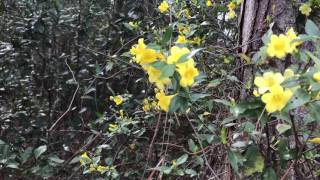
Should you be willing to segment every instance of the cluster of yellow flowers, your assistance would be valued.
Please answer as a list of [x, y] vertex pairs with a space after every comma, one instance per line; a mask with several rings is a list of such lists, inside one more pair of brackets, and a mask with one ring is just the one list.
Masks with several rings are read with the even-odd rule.
[[297, 50], [296, 47], [300, 45], [302, 43], [301, 41], [297, 41], [297, 35], [293, 28], [291, 28], [285, 33], [287, 34], [282, 34], [278, 35], [272, 34], [270, 40], [270, 41], [267, 45], [267, 52], [268, 56], [272, 57], [276, 57], [280, 59], [285, 57], [287, 54], [291, 54], [298, 51]]
[[238, 4], [239, 6], [242, 2], [242, 0], [233, 0], [227, 5], [229, 12], [228, 10], [227, 17], [228, 19], [232, 19], [236, 17], [235, 9]]
[[177, 39], [175, 43], [178, 44], [194, 44], [200, 46], [203, 41], [203, 38], [199, 37], [200, 36], [195, 36], [192, 40], [188, 40], [186, 36], [190, 33], [191, 29], [189, 26], [185, 25], [186, 26], [179, 24], [178, 26], [178, 30], [179, 34]]
[[152, 109], [157, 109], [158, 107], [156, 102], [154, 101], [150, 101], [149, 99], [145, 98], [143, 101], [144, 106], [143, 104], [143, 110], [146, 112], [151, 110]]
[[174, 66], [176, 71], [180, 74], [180, 85], [185, 88], [192, 86], [196, 78], [199, 74], [198, 70], [195, 66], [195, 62], [192, 58], [188, 58], [181, 62], [181, 58], [183, 58], [188, 55], [190, 52], [189, 48], [176, 46], [171, 47], [169, 56], [164, 55], [160, 50], [157, 51], [153, 49], [146, 47], [148, 46], [144, 43], [144, 39], [139, 39], [137, 44], [132, 47], [130, 51], [133, 56], [134, 56], [133, 60], [137, 63], [141, 65], [143, 69], [147, 72], [150, 82], [155, 84], [160, 91], [156, 97], [159, 100], [158, 105], [160, 108], [167, 112], [168, 110], [168, 105], [173, 96], [165, 96], [164, 91], [166, 85], [170, 85], [171, 81], [170, 77], [162, 77], [162, 71], [152, 66], [151, 63], [158, 61], [165, 63], [165, 64]]
[[84, 152], [80, 157], [80, 162], [81, 166], [84, 166], [89, 165], [88, 173], [99, 172], [100, 174], [104, 174], [107, 171], [114, 169], [114, 167], [105, 166], [94, 164], [92, 163], [92, 159], [88, 156], [87, 152]]
[[294, 92], [290, 89], [284, 89], [281, 85], [281, 84], [285, 79], [287, 77], [293, 76], [294, 74], [292, 70], [286, 70], [285, 77], [280, 73], [269, 72], [265, 72], [262, 77], [260, 76], [255, 78], [254, 83], [258, 88], [258, 90], [255, 90], [254, 93], [255, 96], [259, 96], [262, 95], [261, 99], [266, 105], [265, 109], [266, 108], [267, 112], [272, 113], [277, 111], [281, 111], [286, 105], [291, 98]]

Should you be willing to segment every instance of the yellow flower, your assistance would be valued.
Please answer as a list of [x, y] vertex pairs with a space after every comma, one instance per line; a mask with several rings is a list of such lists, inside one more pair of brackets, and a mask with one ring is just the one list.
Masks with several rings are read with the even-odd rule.
[[318, 72], [313, 75], [313, 79], [320, 83], [320, 72]]
[[170, 95], [166, 96], [162, 90], [156, 94], [156, 97], [158, 101], [158, 106], [163, 110], [166, 112], [170, 111], [169, 110], [170, 105], [171, 101], [174, 96], [175, 95]]
[[92, 164], [91, 163], [88, 171], [90, 173], [91, 173], [95, 171], [96, 171], [96, 165]]
[[124, 117], [124, 110], [122, 108], [119, 112], [121, 119], [125, 118]]
[[185, 47], [181, 48], [177, 46], [173, 46], [170, 50], [171, 54], [170, 55], [167, 59], [167, 63], [169, 64], [173, 64], [178, 62], [180, 58], [184, 55], [186, 55], [191, 52], [190, 51], [189, 49]]
[[103, 166], [99, 165], [96, 170], [102, 174], [103, 174], [110, 168], [107, 166]]
[[118, 130], [118, 128], [119, 128], [117, 124], [109, 124], [109, 128], [108, 129], [110, 132], [114, 132]]
[[297, 39], [297, 35], [293, 28], [291, 28], [287, 31], [286, 36], [289, 38], [290, 42], [290, 48], [289, 53], [295, 52], [297, 51], [296, 47], [300, 45], [303, 42], [298, 41], [294, 42], [291, 42]]
[[82, 166], [91, 162], [91, 160], [87, 153], [88, 152], [84, 152], [80, 157], [80, 162], [81, 166]]
[[189, 9], [186, 9], [184, 10], [185, 16], [187, 19], [190, 19], [191, 17]]
[[162, 78], [162, 79], [160, 78], [162, 73], [161, 72], [161, 71], [151, 66], [144, 66], [143, 68], [147, 71], [149, 78], [148, 78], [150, 82], [155, 84], [159, 89], [164, 89], [165, 85], [169, 85], [171, 82], [170, 78], [166, 77], [168, 78]]
[[193, 59], [188, 61], [177, 65], [177, 70], [180, 75], [181, 79], [180, 80], [180, 85], [183, 87], [187, 87], [192, 86], [192, 85], [194, 82], [195, 76], [196, 78], [199, 74], [198, 70], [194, 65]]
[[320, 144], [320, 137], [318, 137], [308, 140], [308, 142], [319, 144]]
[[284, 77], [285, 79], [289, 79], [289, 78], [294, 76], [295, 75], [293, 70], [291, 69], [286, 69], [284, 73]]
[[254, 89], [253, 94], [255, 97], [260, 97], [260, 94], [259, 94], [257, 89]]
[[169, 8], [169, 3], [168, 5], [167, 1], [163, 1], [158, 8], [162, 14], [163, 13], [166, 12]]
[[199, 37], [197, 36], [193, 38], [192, 43], [197, 44], [199, 47], [201, 45], [202, 39]]
[[150, 110], [151, 108], [151, 106], [148, 100], [149, 99], [144, 99], [143, 103], [144, 101], [143, 109], [145, 112]]
[[187, 35], [191, 30], [192, 29], [188, 26], [178, 25], [178, 30], [180, 35], [181, 34]]
[[134, 22], [130, 21], [128, 24], [133, 28], [138, 28], [139, 27], [139, 23], [138, 22]]
[[229, 11], [233, 11], [236, 6], [236, 4], [232, 2], [230, 2], [227, 6], [229, 10]]
[[284, 90], [280, 85], [276, 85], [270, 88], [270, 92], [265, 94], [261, 97], [261, 100], [266, 104], [266, 108], [267, 112], [272, 113], [277, 111], [281, 111], [286, 105], [292, 96], [293, 94], [291, 90]]
[[241, 4], [243, 0], [238, 0], [236, 1], [238, 6], [239, 5]]
[[114, 96], [110, 96], [110, 100], [114, 101], [116, 104], [117, 105], [119, 105], [123, 103], [123, 98], [119, 95], [115, 96], [114, 98]]
[[299, 9], [299, 11], [303, 14], [307, 16], [309, 16], [312, 10], [309, 4], [307, 3], [305, 3], [301, 5]]
[[142, 65], [151, 63], [157, 60], [158, 57], [159, 59], [159, 53], [157, 53], [154, 49], [150, 49], [144, 44], [144, 40], [145, 39], [141, 38], [138, 40], [138, 44], [134, 46], [130, 49], [130, 53], [135, 56], [134, 60], [138, 63]]
[[177, 40], [176, 43], [180, 44], [184, 44], [188, 43], [188, 41], [184, 35], [179, 35]]
[[284, 77], [279, 73], [268, 72], [264, 73], [262, 77], [256, 77], [254, 81], [254, 83], [258, 88], [258, 93], [261, 94], [265, 93], [266, 91], [270, 90], [270, 88], [276, 85], [280, 85], [284, 80]]
[[280, 59], [285, 57], [287, 53], [289, 53], [291, 50], [290, 43], [290, 39], [286, 36], [282, 34], [278, 35], [280, 36], [275, 35], [271, 35], [271, 39], [269, 44], [267, 46], [267, 54], [271, 57], [276, 57]]
[[227, 14], [227, 19], [232, 19], [236, 17], [236, 14], [234, 10], [230, 10]]
[[211, 0], [207, 0], [206, 3], [207, 8], [208, 7], [212, 7], [213, 5], [212, 1]]
[[133, 48], [130, 49], [130, 53], [133, 55], [136, 55], [138, 51], [139, 52], [143, 50], [146, 49], [147, 46], [144, 44], [144, 40], [145, 39], [141, 38], [138, 40], [138, 44], [131, 47]]

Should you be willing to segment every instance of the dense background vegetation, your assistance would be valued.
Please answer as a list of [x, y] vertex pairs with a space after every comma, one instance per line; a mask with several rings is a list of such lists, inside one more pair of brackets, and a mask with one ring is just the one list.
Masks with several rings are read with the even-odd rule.
[[[0, 3], [0, 179], [83, 179], [94, 178], [117, 179], [154, 179], [158, 178], [179, 179], [213, 179], [258, 178], [273, 179], [291, 177], [299, 179], [316, 179], [319, 174], [319, 147], [311, 143], [306, 143], [309, 138], [319, 136], [319, 103], [313, 98], [319, 89], [313, 89], [308, 96], [308, 92], [301, 89], [287, 111], [295, 109], [294, 113], [288, 113], [289, 119], [283, 113], [276, 116], [268, 115], [260, 101], [252, 96], [254, 85], [241, 76], [245, 67], [259, 64], [263, 59], [263, 49], [258, 56], [255, 48], [246, 53], [241, 51], [246, 44], [241, 42], [241, 15], [241, 0], [234, 9], [238, 18], [230, 18], [230, 1], [219, 0], [210, 2], [201, 0], [183, 1], [170, 1], [170, 12], [160, 13], [158, 7], [161, 2], [153, 0], [5, 0]], [[193, 58], [200, 73], [187, 99], [176, 100], [174, 105], [181, 109], [167, 114], [151, 103], [156, 103], [154, 88], [143, 68], [133, 61], [129, 50], [140, 38], [144, 38], [145, 43], [157, 48], [154, 44], [161, 44], [161, 48], [171, 47], [182, 33], [190, 40], [187, 46], [195, 53]], [[312, 11], [310, 18], [315, 22], [309, 21], [298, 10], [302, 2], [292, 2], [299, 34], [309, 34], [304, 37], [306, 42], [301, 48], [309, 51], [293, 56], [298, 62], [286, 64], [285, 68], [293, 66], [295, 73], [307, 73], [310, 67], [312, 72], [316, 72], [315, 65], [320, 56], [317, 23], [319, 16], [319, 1], [309, 1]], [[264, 74], [262, 70], [269, 66], [275, 71], [285, 71], [271, 62], [249, 70], [254, 74]], [[268, 16], [262, 34], [270, 38], [273, 18]], [[117, 106], [111, 97], [121, 95], [123, 102]], [[300, 83], [303, 88], [303, 80], [299, 79], [289, 84], [293, 86]], [[258, 41], [262, 44], [262, 36], [245, 43]], [[243, 97], [243, 90], [251, 95]], [[242, 103], [243, 98], [251, 101]], [[305, 31], [306, 21], [308, 25]]]

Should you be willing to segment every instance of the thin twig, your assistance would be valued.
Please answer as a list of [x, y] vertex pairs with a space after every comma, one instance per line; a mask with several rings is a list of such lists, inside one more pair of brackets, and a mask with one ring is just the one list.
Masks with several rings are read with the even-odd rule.
[[65, 62], [68, 68], [72, 75], [73, 80], [75, 81], [77, 85], [76, 89], [73, 94], [72, 98], [67, 110], [61, 115], [49, 129], [48, 131], [52, 131], [55, 127], [64, 117], [71, 109], [73, 103], [75, 99], [75, 98], [80, 86], [79, 87], [79, 83], [76, 80], [74, 73], [71, 68], [67, 62], [66, 60]]

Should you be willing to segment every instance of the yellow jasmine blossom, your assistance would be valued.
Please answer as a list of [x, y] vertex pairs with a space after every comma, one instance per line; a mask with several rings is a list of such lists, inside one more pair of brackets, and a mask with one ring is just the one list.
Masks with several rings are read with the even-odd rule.
[[281, 111], [286, 105], [292, 96], [293, 94], [291, 90], [284, 90], [280, 85], [276, 85], [272, 87], [271, 87], [269, 92], [265, 94], [261, 97], [261, 100], [266, 104], [266, 108], [267, 112], [272, 113], [277, 111]]
[[188, 26], [178, 25], [178, 30], [180, 34], [182, 34], [187, 35], [191, 30], [192, 29]]
[[206, 3], [207, 8], [208, 7], [212, 7], [213, 5], [212, 1], [211, 0], [207, 0]]
[[124, 117], [124, 110], [122, 108], [119, 112], [121, 119], [125, 118]]
[[177, 40], [176, 43], [180, 44], [184, 44], [188, 43], [188, 41], [184, 35], [179, 35]]
[[159, 59], [159, 53], [157, 53], [154, 49], [150, 49], [144, 44], [144, 40], [145, 39], [141, 38], [138, 40], [138, 44], [134, 46], [130, 49], [130, 53], [135, 56], [134, 60], [138, 63], [142, 65], [151, 63], [157, 60], [158, 57]]
[[92, 164], [91, 163], [88, 171], [90, 173], [91, 173], [95, 171], [96, 171], [96, 165]]
[[320, 137], [318, 137], [308, 140], [308, 142], [319, 144], [320, 144]]
[[294, 76], [295, 75], [293, 70], [291, 69], [286, 69], [284, 73], [284, 78], [287, 79]]
[[106, 166], [99, 165], [96, 170], [102, 174], [104, 174], [108, 169], [109, 171], [109, 167], [107, 166]]
[[118, 128], [119, 128], [117, 124], [109, 124], [109, 128], [108, 129], [110, 132], [114, 132], [118, 130]]
[[260, 76], [255, 78], [254, 83], [258, 88], [258, 93], [261, 94], [265, 93], [266, 91], [270, 90], [270, 88], [276, 85], [280, 85], [285, 79], [284, 78], [280, 73], [279, 73], [268, 72], [264, 73], [262, 77]]
[[162, 13], [166, 12], [169, 8], [169, 3], [168, 5], [167, 1], [163, 1], [159, 6], [158, 8], [161, 13]]
[[133, 55], [136, 55], [138, 51], [139, 52], [143, 50], [146, 49], [147, 46], [144, 44], [144, 40], [145, 39], [141, 38], [138, 40], [138, 44], [131, 47], [133, 48], [130, 49], [130, 53]]
[[320, 83], [320, 72], [318, 72], [313, 75], [313, 79]]
[[232, 19], [236, 17], [236, 14], [234, 10], [230, 10], [227, 14], [227, 19]]
[[275, 35], [271, 35], [271, 39], [269, 44], [267, 46], [267, 54], [271, 57], [276, 57], [280, 59], [285, 57], [287, 53], [289, 53], [291, 50], [290, 43], [290, 39], [286, 36], [282, 34], [278, 35], [280, 36]]
[[180, 85], [183, 87], [187, 87], [192, 86], [192, 85], [194, 82], [195, 76], [196, 78], [199, 74], [198, 70], [199, 69], [195, 68], [193, 60], [192, 61], [188, 61], [184, 63], [177, 65], [177, 70], [180, 75], [181, 79], [180, 80]]
[[144, 66], [144, 69], [147, 71], [149, 78], [148, 78], [150, 82], [155, 84], [159, 89], [164, 89], [165, 85], [169, 85], [171, 82], [170, 78], [166, 77], [168, 78], [162, 78], [162, 79], [160, 78], [162, 73], [161, 72], [161, 71], [151, 66]]
[[87, 153], [88, 152], [84, 152], [80, 157], [80, 163], [82, 166], [91, 162], [91, 160]]
[[191, 52], [190, 51], [189, 49], [185, 47], [181, 48], [177, 46], [173, 46], [170, 50], [171, 53], [167, 60], [168, 65], [169, 64], [173, 64], [178, 62], [180, 58], [184, 55], [186, 55]]
[[236, 1], [238, 6], [239, 5], [241, 4], [243, 0], [238, 0]]
[[119, 95], [115, 96], [110, 96], [110, 100], [114, 101], [116, 104], [117, 105], [119, 105], [123, 103], [123, 98]]
[[297, 35], [293, 28], [291, 28], [287, 31], [286, 36], [289, 38], [290, 42], [290, 48], [289, 53], [295, 52], [297, 51], [296, 47], [300, 45], [303, 42], [298, 41], [294, 42], [291, 42], [297, 39]]
[[236, 6], [236, 4], [232, 2], [230, 2], [227, 6], [229, 10], [229, 11], [233, 11]]
[[307, 16], [309, 16], [312, 10], [309, 4], [307, 3], [305, 3], [301, 5], [299, 9], [299, 11], [303, 14]]
[[185, 9], [184, 11], [185, 13], [185, 17], [188, 19], [192, 18], [191, 17], [189, 9]]
[[202, 39], [198, 36], [197, 36], [193, 38], [192, 43], [197, 44], [199, 47], [201, 45]]
[[171, 101], [174, 96], [175, 95], [170, 95], [166, 96], [164, 92], [162, 90], [156, 94], [156, 98], [158, 101], [158, 106], [163, 110], [166, 112], [170, 111], [169, 110], [170, 105]]
[[149, 99], [144, 99], [143, 102], [144, 102], [143, 109], [145, 112], [150, 110], [151, 108], [151, 106], [148, 100]]
[[133, 28], [138, 28], [139, 27], [139, 23], [138, 22], [134, 22], [130, 21], [128, 24]]
[[254, 89], [253, 94], [255, 97], [260, 97], [260, 94], [259, 94], [257, 89]]

